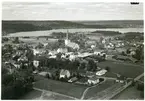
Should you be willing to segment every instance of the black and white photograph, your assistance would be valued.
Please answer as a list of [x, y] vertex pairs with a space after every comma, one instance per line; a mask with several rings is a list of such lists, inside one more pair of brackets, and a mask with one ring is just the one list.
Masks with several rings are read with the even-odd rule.
[[74, 2], [33, 2], [3, 1], [2, 3], [1, 36], [1, 99], [4, 100], [144, 100], [144, 21], [143, 2]]

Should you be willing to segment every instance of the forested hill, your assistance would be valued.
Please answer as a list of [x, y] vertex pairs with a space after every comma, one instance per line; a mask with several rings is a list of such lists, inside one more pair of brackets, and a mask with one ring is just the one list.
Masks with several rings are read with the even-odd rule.
[[114, 26], [110, 25], [91, 25], [83, 24], [78, 22], [64, 21], [2, 21], [2, 34], [5, 35], [11, 33], [19, 32], [30, 31], [34, 31], [47, 30], [56, 29], [69, 28], [67, 29], [72, 28], [119, 28], [119, 27], [115, 25], [116, 26], [112, 25]]
[[90, 25], [95, 25], [93, 26], [98, 25], [114, 26], [124, 28], [143, 28], [143, 24], [144, 26], [143, 22], [145, 21], [141, 20], [104, 20], [100, 21], [74, 21], [81, 24]]

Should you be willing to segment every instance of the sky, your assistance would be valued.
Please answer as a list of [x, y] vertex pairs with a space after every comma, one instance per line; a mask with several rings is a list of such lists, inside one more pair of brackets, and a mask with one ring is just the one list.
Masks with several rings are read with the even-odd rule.
[[109, 3], [89, 2], [76, 2], [78, 3], [72, 2], [29, 2], [3, 2], [2, 5], [2, 20], [143, 20], [143, 3], [141, 3], [138, 5], [132, 5], [128, 2], [119, 2], [114, 3], [108, 2]]

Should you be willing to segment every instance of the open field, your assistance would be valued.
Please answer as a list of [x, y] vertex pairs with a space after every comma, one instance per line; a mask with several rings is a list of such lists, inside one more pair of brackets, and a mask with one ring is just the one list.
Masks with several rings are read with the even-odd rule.
[[[35, 88], [38, 88], [44, 90], [42, 89], [46, 90], [62, 94], [73, 97], [80, 99], [83, 96], [81, 95], [85, 92], [84, 91], [89, 87], [81, 85], [76, 85], [64, 82], [62, 82], [54, 80], [47, 79], [43, 77], [39, 76], [35, 76], [36, 81], [37, 80], [35, 84], [34, 85]], [[100, 84], [89, 89], [86, 93], [84, 99], [87, 99], [94, 96], [100, 92], [112, 86], [113, 84], [114, 86], [114, 80], [106, 80], [106, 81]]]
[[45, 80], [41, 80], [35, 83], [34, 86], [35, 88], [44, 89], [50, 91], [51, 91], [62, 94], [70, 96], [77, 98], [81, 98], [82, 94], [87, 87], [85, 86], [80, 85], [76, 85], [68, 83], [58, 81], [47, 79], [43, 79]]
[[138, 76], [139, 75], [144, 72], [143, 66], [136, 65], [132, 64], [129, 64], [125, 63], [125, 65], [122, 61], [122, 63], [120, 62], [106, 61], [98, 63], [98, 66], [102, 68], [106, 68], [104, 67], [109, 66], [110, 67], [110, 71], [113, 72], [117, 73], [130, 78], [134, 78]]
[[144, 99], [140, 97], [140, 92], [142, 91], [138, 91], [134, 85], [133, 87], [129, 87], [122, 92], [117, 95], [111, 99], [114, 100], [136, 100], [134, 99], [138, 100], [136, 99], [141, 100], [142, 100]]

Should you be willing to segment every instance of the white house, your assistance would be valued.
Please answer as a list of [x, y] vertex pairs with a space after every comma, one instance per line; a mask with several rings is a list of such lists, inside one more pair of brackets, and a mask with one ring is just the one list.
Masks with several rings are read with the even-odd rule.
[[65, 53], [69, 51], [65, 48], [58, 48], [57, 51], [57, 53]]
[[70, 62], [71, 61], [75, 60], [76, 56], [74, 55], [70, 55], [69, 58]]
[[42, 53], [38, 50], [34, 49], [33, 49], [33, 53], [34, 55]]
[[53, 55], [48, 58], [56, 58], [58, 56], [55, 55]]
[[95, 76], [93, 77], [88, 79], [88, 84], [95, 84], [99, 83], [99, 79]]
[[70, 41], [71, 40], [66, 39], [65, 41], [65, 45], [72, 48], [73, 49], [79, 49], [80, 48], [78, 44]]
[[91, 45], [91, 48], [94, 49], [95, 47], [95, 45]]
[[77, 81], [79, 79], [76, 77], [74, 77], [69, 80], [67, 81], [71, 83]]
[[39, 65], [39, 61], [35, 60], [33, 60], [33, 64], [35, 68], [36, 66], [36, 69]]
[[108, 70], [103, 69], [101, 70], [96, 72], [96, 75], [100, 76], [104, 75], [107, 71]]
[[44, 76], [48, 75], [47, 74], [47, 72], [40, 72], [39, 75]]
[[69, 71], [70, 70], [66, 70], [62, 69], [60, 72], [60, 78], [65, 78], [65, 77], [69, 78], [71, 75]]

